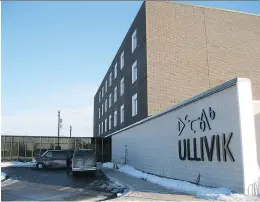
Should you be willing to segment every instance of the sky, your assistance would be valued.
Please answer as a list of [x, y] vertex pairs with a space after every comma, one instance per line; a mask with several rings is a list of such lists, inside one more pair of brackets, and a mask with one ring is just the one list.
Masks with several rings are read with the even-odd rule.
[[[128, 30], [142, 3], [141, 1], [98, 1], [94, 2], [88, 1], [80, 1], [76, 2], [68, 1], [40, 1], [28, 2], [2, 1], [2, 44], [1, 66], [2, 74], [1, 81], [2, 85], [1, 92], [2, 125], [1, 129], [2, 135], [16, 135], [57, 136], [57, 114], [60, 109], [63, 123], [60, 135], [69, 136], [69, 126], [72, 125], [72, 136], [92, 136], [93, 126], [93, 98], [122, 41]], [[207, 1], [186, 1], [185, 3], [234, 10], [256, 14], [260, 14], [260, 1], [243, 2]]]

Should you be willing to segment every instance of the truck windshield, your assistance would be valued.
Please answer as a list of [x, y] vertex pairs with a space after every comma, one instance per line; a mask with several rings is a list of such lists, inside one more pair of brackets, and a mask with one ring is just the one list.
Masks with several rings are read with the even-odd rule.
[[43, 157], [44, 157], [48, 151], [46, 151], [40, 156]]

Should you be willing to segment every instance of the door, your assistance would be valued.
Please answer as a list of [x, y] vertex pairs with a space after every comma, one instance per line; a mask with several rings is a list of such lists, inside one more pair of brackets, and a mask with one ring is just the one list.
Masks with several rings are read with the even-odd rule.
[[66, 152], [64, 151], [56, 151], [54, 152], [53, 153], [53, 159], [54, 167], [57, 168], [62, 168], [66, 167]]
[[45, 165], [48, 167], [52, 167], [53, 165], [53, 152], [52, 151], [48, 151], [45, 155]]

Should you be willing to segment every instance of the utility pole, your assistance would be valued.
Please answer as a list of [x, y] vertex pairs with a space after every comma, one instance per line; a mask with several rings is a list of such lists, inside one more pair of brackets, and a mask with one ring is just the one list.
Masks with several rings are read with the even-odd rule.
[[72, 127], [72, 126], [70, 126], [70, 137], [71, 139]]

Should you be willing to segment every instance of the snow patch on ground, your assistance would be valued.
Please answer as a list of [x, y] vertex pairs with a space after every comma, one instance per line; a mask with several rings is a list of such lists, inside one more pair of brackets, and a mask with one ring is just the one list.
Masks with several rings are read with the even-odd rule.
[[1, 162], [1, 167], [32, 167], [36, 164], [35, 163], [31, 162]]
[[110, 169], [114, 168], [114, 164], [110, 162], [105, 162], [107, 163], [103, 163], [102, 166], [103, 167], [108, 168], [112, 168]]
[[7, 176], [7, 174], [3, 172], [1, 172], [1, 181], [5, 180]]
[[[175, 192], [187, 194], [196, 196], [197, 197], [212, 200], [218, 200], [231, 201], [235, 200], [244, 201], [248, 199], [249, 199], [247, 196], [239, 194], [232, 194], [231, 190], [224, 188], [212, 188], [199, 186], [188, 182], [160, 177], [142, 172], [137, 170], [133, 167], [128, 165], [121, 165], [118, 170], [131, 176], [146, 180], [164, 187], [175, 191]], [[113, 163], [105, 163], [104, 162], [103, 167], [109, 168], [113, 168]], [[249, 200], [254, 200], [257, 198], [250, 198], [251, 199]]]

